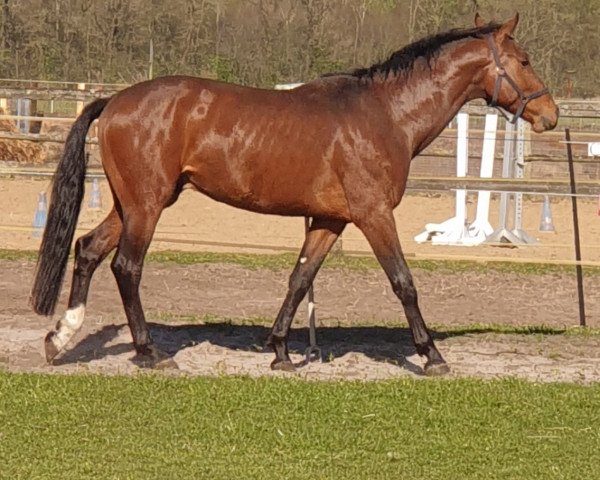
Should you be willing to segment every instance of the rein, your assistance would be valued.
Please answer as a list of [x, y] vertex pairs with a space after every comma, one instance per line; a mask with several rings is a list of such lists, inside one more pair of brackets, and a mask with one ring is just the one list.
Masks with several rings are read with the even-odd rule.
[[[496, 66], [496, 71], [498, 75], [496, 79], [492, 100], [488, 104], [489, 106], [498, 108], [503, 117], [509, 122], [514, 124], [522, 115], [524, 110], [529, 102], [534, 99], [538, 98], [549, 93], [549, 91], [546, 87], [536, 92], [526, 96], [518, 85], [507, 73], [501, 62], [497, 47], [492, 35], [488, 33], [487, 38]], [[509, 119], [508, 115], [500, 108], [497, 102], [503, 80], [507, 81], [518, 95], [519, 97], [519, 106], [512, 119]]]

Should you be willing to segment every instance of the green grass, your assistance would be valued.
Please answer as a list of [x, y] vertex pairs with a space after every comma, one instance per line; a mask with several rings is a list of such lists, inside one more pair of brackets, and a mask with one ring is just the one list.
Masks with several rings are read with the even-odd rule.
[[600, 336], [600, 328], [589, 327], [569, 326], [561, 327], [545, 325], [524, 326], [500, 324], [493, 324], [477, 323], [465, 325], [436, 325], [434, 322], [430, 330], [446, 333], [454, 336], [482, 334], [486, 333], [497, 334], [520, 335], [540, 335], [538, 336], [560, 335], [582, 337], [596, 337]]
[[[291, 253], [281, 254], [249, 254], [196, 252], [165, 251], [148, 253], [147, 262], [163, 264], [189, 265], [193, 264], [214, 263], [236, 264], [249, 269], [288, 270], [294, 266], [297, 256]], [[570, 274], [575, 272], [575, 266], [548, 264], [524, 263], [514, 263], [509, 261], [495, 262], [462, 261], [446, 260], [414, 260], [409, 258], [408, 263], [411, 268], [450, 274], [465, 272], [473, 272], [478, 273], [493, 272], [536, 275], [547, 274]], [[355, 256], [339, 254], [331, 254], [324, 263], [323, 268], [343, 268], [355, 271], [366, 271], [381, 268], [374, 257]], [[0, 249], [0, 260], [29, 261], [37, 261], [37, 251]], [[583, 267], [584, 275], [600, 275], [600, 267]]]
[[37, 251], [25, 250], [0, 249], [0, 260], [19, 261], [36, 261], [38, 255]]
[[178, 378], [163, 376], [112, 377], [90, 376], [54, 376], [0, 373], [0, 479], [236, 479], [457, 479], [570, 479], [595, 478], [600, 468], [600, 386], [540, 385], [511, 380], [488, 382], [472, 380], [430, 381], [406, 380], [375, 383], [328, 383], [278, 379], [220, 378]]

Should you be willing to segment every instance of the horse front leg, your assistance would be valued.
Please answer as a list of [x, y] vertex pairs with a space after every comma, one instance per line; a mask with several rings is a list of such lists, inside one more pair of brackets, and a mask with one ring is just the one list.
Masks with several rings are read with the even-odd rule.
[[273, 348], [276, 357], [270, 365], [273, 370], [295, 371], [295, 368], [289, 356], [288, 347], [288, 341], [289, 329], [299, 304], [305, 296], [313, 281], [324, 259], [345, 227], [346, 223], [338, 220], [317, 219], [313, 220], [307, 235], [297, 262], [289, 280], [289, 288], [285, 299], [279, 312], [267, 341], [267, 345]]
[[417, 353], [427, 358], [424, 370], [426, 375], [431, 376], [442, 375], [449, 372], [449, 367], [437, 349], [423, 319], [418, 303], [417, 293], [412, 276], [402, 252], [396, 229], [395, 223], [391, 209], [383, 208], [370, 210], [366, 218], [355, 222], [357, 226], [365, 235], [390, 282], [393, 290], [402, 303], [411, 332]]

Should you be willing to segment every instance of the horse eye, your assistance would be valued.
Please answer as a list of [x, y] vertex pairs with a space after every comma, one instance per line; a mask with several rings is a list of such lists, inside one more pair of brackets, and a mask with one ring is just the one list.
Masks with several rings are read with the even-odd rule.
[[521, 65], [525, 67], [530, 65], [530, 64], [529, 60], [522, 60], [521, 63]]

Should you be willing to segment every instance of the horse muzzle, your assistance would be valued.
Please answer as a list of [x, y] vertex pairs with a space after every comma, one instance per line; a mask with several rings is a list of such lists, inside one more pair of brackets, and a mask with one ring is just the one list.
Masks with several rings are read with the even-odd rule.
[[545, 131], [554, 129], [557, 124], [559, 116], [559, 109], [556, 105], [554, 112], [545, 114], [541, 114], [537, 116], [532, 123], [532, 129], [537, 133], [541, 133]]

